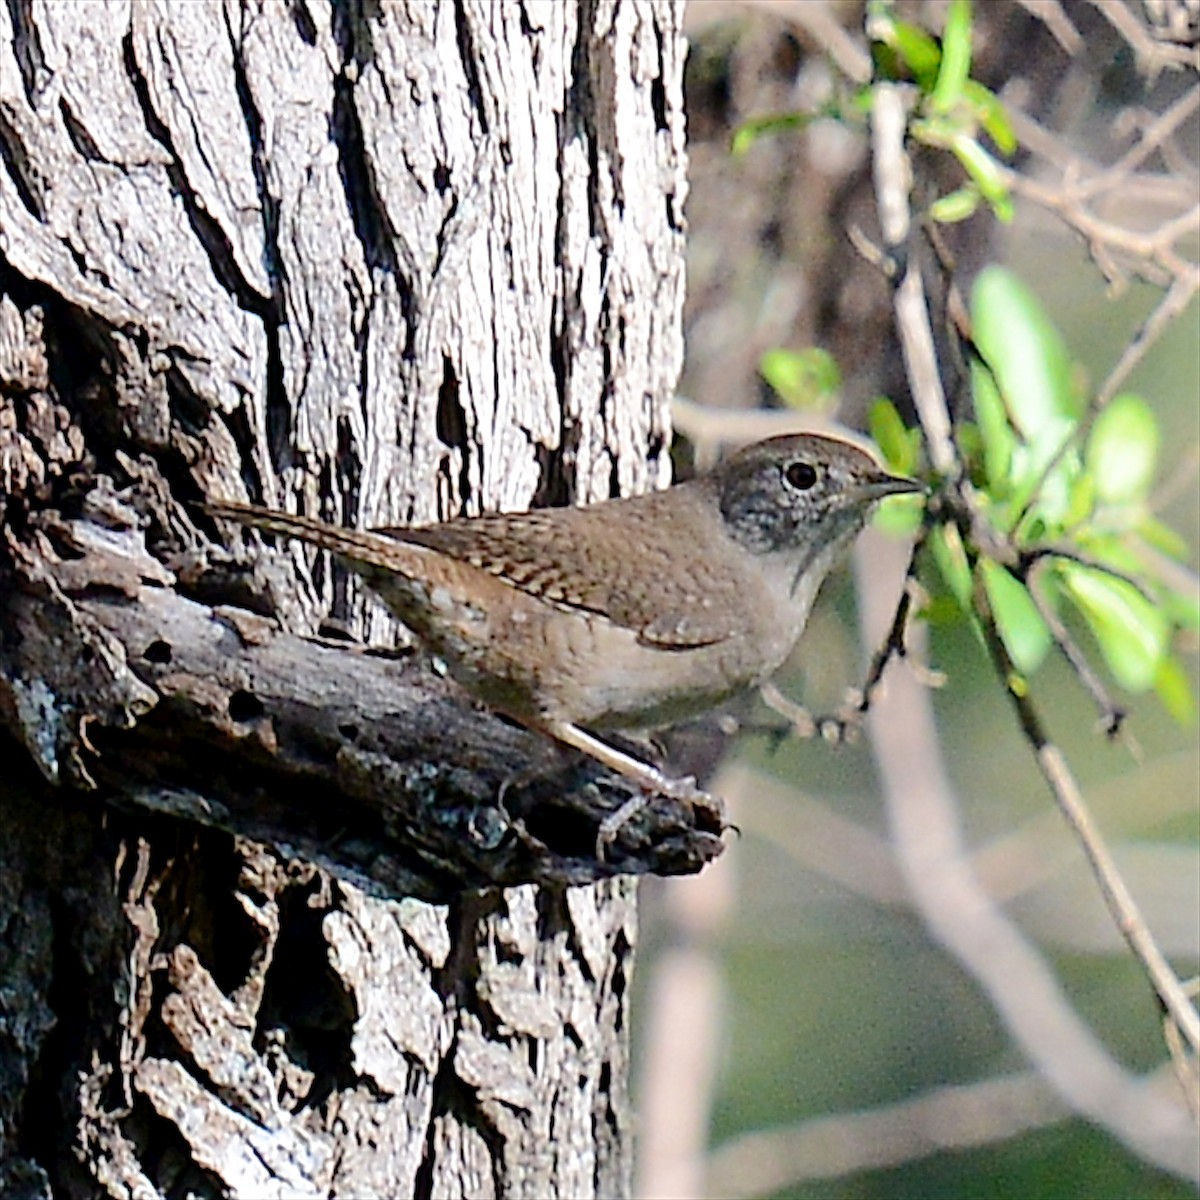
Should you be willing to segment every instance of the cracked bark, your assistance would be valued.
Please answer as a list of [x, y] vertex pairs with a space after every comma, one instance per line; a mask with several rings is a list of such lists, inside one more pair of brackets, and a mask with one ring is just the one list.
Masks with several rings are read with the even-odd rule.
[[664, 2], [492, 5], [484, 3], [10, 5], [0, 9], [0, 803], [0, 1189], [7, 1195], [618, 1195], [629, 1189], [626, 1011], [634, 931], [632, 872], [694, 870], [720, 850], [718, 836], [677, 804], [652, 806], [596, 861], [595, 828], [624, 797], [614, 780], [473, 706], [410, 651], [383, 609], [302, 547], [220, 546], [194, 506], [204, 496], [249, 497], [359, 525], [401, 524], [470, 511], [588, 500], [667, 482], [668, 402], [681, 357], [683, 134], [679, 10]]

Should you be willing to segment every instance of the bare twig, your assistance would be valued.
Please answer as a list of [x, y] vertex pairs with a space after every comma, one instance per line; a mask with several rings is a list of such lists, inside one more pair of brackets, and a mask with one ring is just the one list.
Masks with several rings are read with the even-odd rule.
[[783, 19], [801, 29], [823, 48], [841, 72], [854, 83], [865, 84], [871, 78], [871, 60], [861, 45], [853, 39], [839, 21], [831, 5], [825, 0], [746, 0], [749, 5]]
[[1160, 598], [1139, 579], [1068, 545], [1056, 543], [1045, 543], [1018, 551], [1015, 568], [1015, 572], [1019, 577], [1031, 571], [1036, 567], [1043, 569], [1046, 563], [1055, 559], [1064, 560], [1097, 572], [1127, 584], [1135, 590], [1151, 605], [1158, 605]]
[[[1169, 1014], [1163, 1013], [1163, 1031], [1176, 1075], [1196, 1121], [1200, 1125], [1200, 1061], [1194, 1048], [1190, 1049], [1185, 1045], [1179, 1027]], [[1200, 997], [1200, 978], [1194, 977], [1183, 985], [1186, 994], [1192, 998]]]
[[1127, 713], [1112, 700], [1106, 687], [1072, 637], [1045, 593], [1041, 577], [1050, 560], [1042, 557], [1033, 564], [1025, 580], [1036, 607], [1047, 627], [1056, 646], [1078, 676], [1099, 711], [1104, 732], [1110, 739], [1119, 733]]
[[718, 1147], [710, 1162], [708, 1195], [735, 1198], [770, 1196], [806, 1181], [835, 1178], [902, 1165], [936, 1154], [995, 1144], [1066, 1119], [1068, 1111], [1033, 1073], [995, 1078], [961, 1086], [943, 1087], [893, 1105], [818, 1118], [785, 1127], [744, 1135]]
[[1083, 201], [1126, 184], [1133, 173], [1156, 151], [1160, 149], [1200, 106], [1200, 87], [1192, 87], [1142, 129], [1136, 143], [1114, 164], [1072, 187], [1071, 194], [1075, 200]]
[[799, 413], [791, 409], [772, 410], [760, 409], [727, 409], [698, 403], [677, 395], [671, 403], [672, 424], [675, 431], [688, 439], [696, 448], [696, 464], [698, 469], [706, 469], [715, 463], [719, 448], [740, 445], [772, 436], [802, 432], [826, 433], [849, 439], [862, 440], [860, 434], [828, 416], [816, 413]]
[[[648, 980], [644, 1035], [646, 1055], [638, 1075], [640, 1144], [644, 1148], [638, 1163], [637, 1195], [658, 1200], [681, 1199], [701, 1195], [704, 1172], [704, 1153], [719, 1049], [724, 1042], [721, 1031], [725, 988], [718, 957], [703, 930], [699, 938], [684, 936], [655, 958]], [[686, 910], [695, 891], [729, 890], [719, 877], [725, 873], [710, 873], [698, 880], [668, 880], [665, 886], [670, 910]]]
[[1060, 0], [1016, 0], [1021, 6], [1041, 21], [1066, 53], [1073, 57], [1083, 47], [1083, 38], [1063, 9]]
[[[1149, 505], [1151, 511], [1158, 512], [1181, 496], [1189, 487], [1195, 483], [1200, 472], [1200, 444], [1193, 443], [1185, 452], [1169, 477], [1156, 487], [1150, 498]], [[1195, 594], [1200, 587], [1200, 583], [1195, 574], [1191, 573], [1189, 584], [1177, 586], [1172, 584], [1173, 590]]]
[[[1116, 278], [1111, 261], [1098, 256], [1099, 249], [1106, 247], [1122, 250], [1132, 261], [1137, 272], [1153, 282], [1186, 273], [1192, 264], [1175, 251], [1176, 243], [1185, 235], [1194, 235], [1200, 222], [1200, 206], [1191, 207], [1147, 232], [1127, 228], [1101, 218], [1076, 199], [1063, 184], [1049, 185], [1033, 179], [1001, 164], [996, 164], [997, 174], [1010, 190], [1052, 212], [1083, 236], [1106, 277]], [[1147, 270], [1149, 263], [1158, 266], [1163, 275], [1157, 275]]]
[[1131, 551], [1143, 565], [1150, 576], [1172, 591], [1187, 599], [1193, 604], [1200, 604], [1200, 577], [1183, 563], [1177, 562], [1139, 539], [1132, 542], [1130, 546]]
[[1153, 75], [1165, 67], [1191, 66], [1195, 69], [1200, 61], [1200, 52], [1188, 47], [1166, 44], [1152, 38], [1143, 25], [1122, 0], [1090, 0], [1091, 4], [1107, 19], [1126, 41], [1136, 56], [1142, 69]]
[[893, 84], [878, 84], [875, 89], [872, 128], [873, 167], [884, 239], [889, 254], [906, 265], [893, 297], [898, 330], [913, 397], [926, 439], [933, 467], [946, 478], [959, 476], [959, 457], [954, 445], [950, 415], [937, 366], [922, 274], [907, 253], [911, 223], [909, 199], [912, 178], [911, 167], [903, 146], [906, 117], [905, 90]]
[[[1121, 284], [1129, 271], [1155, 283], [1182, 287], [1185, 301], [1198, 270], [1193, 249], [1185, 255], [1178, 246], [1184, 237], [1194, 238], [1200, 230], [1200, 209], [1196, 204], [1195, 164], [1172, 152], [1175, 136], [1200, 108], [1200, 86], [1194, 85], [1147, 123], [1132, 146], [1114, 163], [1106, 167], [1091, 161], [1025, 113], [1015, 110], [1009, 115], [1022, 146], [1058, 173], [1052, 182], [1035, 178], [1029, 169], [1015, 170], [997, 163], [998, 173], [1012, 191], [1050, 212], [1082, 236], [1101, 271], [1113, 284]], [[1133, 217], [1127, 225], [1101, 215], [1097, 208], [1112, 201]], [[1101, 390], [1101, 395], [1110, 394], [1135, 360], [1118, 364], [1119, 377]], [[1168, 166], [1166, 170], [1141, 169], [1156, 152]], [[1147, 210], [1163, 214], [1149, 230], [1136, 226], [1144, 223]], [[1179, 304], [1179, 294], [1171, 298], [1170, 305]], [[1156, 336], [1157, 330], [1150, 326], [1145, 332]]]
[[1093, 407], [1097, 412], [1107, 405], [1149, 349], [1163, 333], [1184, 311], [1200, 289], [1200, 268], [1178, 274], [1153, 311], [1142, 324], [1097, 392]]
[[[1066, 998], [1051, 966], [1002, 909], [987, 896], [972, 869], [928, 696], [906, 672], [895, 672], [868, 717], [872, 746], [878, 761], [897, 859], [916, 907], [930, 931], [979, 983], [1012, 1037], [1063, 1100], [1146, 1159], [1187, 1178], [1196, 1178], [1195, 1143], [1183, 1107], [1154, 1093], [1124, 1071], [1105, 1050]], [[859, 590], [864, 641], [881, 636], [894, 608], [894, 597], [875, 586]], [[899, 550], [878, 538], [874, 545], [859, 545], [855, 563], [875, 566]]]
[[980, 582], [976, 589], [975, 604], [997, 674], [1003, 681], [1025, 736], [1034, 749], [1037, 762], [1059, 806], [1084, 849], [1117, 926], [1145, 971], [1159, 1000], [1194, 1053], [1200, 1053], [1200, 1016], [1149, 930], [1137, 904], [1125, 884], [1110, 853], [1092, 819], [1078, 785], [1061, 751], [1049, 738], [1035, 706], [1025, 690], [1014, 682], [1019, 675], [993, 622], [985, 590]]
[[[855, 896], [882, 907], [913, 909], [890, 844], [883, 832], [846, 816], [835, 796], [824, 799], [740, 758], [722, 767], [722, 786], [737, 797], [741, 831], [772, 844], [800, 870], [820, 876]], [[1053, 807], [1047, 806], [1036, 815], [971, 851], [972, 868], [989, 898], [1003, 909], [1023, 898], [1025, 916], [1036, 910], [1037, 932], [1057, 945], [1111, 956], [1129, 953], [1100, 901], [1094, 914], [1083, 911], [1095, 892], [1088, 876], [1078, 879], [1077, 866], [1086, 861], [1078, 843]], [[1156, 783], [1142, 789], [1138, 805], [1129, 804], [1130, 788], [1147, 782], [1136, 777], [1141, 768], [1113, 776], [1088, 792], [1095, 819], [1103, 820], [1127, 880], [1134, 878], [1146, 886], [1146, 917], [1170, 953], [1193, 959], [1197, 952], [1197, 929], [1175, 889], [1158, 889], [1151, 885], [1183, 869], [1194, 874], [1198, 852], [1174, 843], [1146, 843], [1145, 830], [1174, 818], [1195, 816], [1195, 807], [1184, 782], [1195, 777], [1196, 753], [1183, 751], [1156, 763]]]
[[852, 689], [837, 712], [831, 715], [815, 716], [805, 707], [792, 701], [771, 681], [760, 686], [760, 695], [768, 707], [791, 723], [793, 735], [806, 739], [818, 736], [832, 744], [854, 740], [871, 705], [889, 664], [896, 658], [903, 658], [926, 686], [941, 686], [943, 676], [909, 656], [906, 635], [912, 615], [914, 592], [919, 586], [916, 578], [918, 561], [925, 543], [927, 531], [923, 529], [912, 547], [901, 593], [887, 633], [874, 652], [861, 687]]
[[[1021, 147], [1037, 159], [1041, 159], [1058, 170], [1062, 178], [1073, 186], [1088, 189], [1091, 179], [1103, 176], [1108, 169], [1085, 156], [1074, 143], [1069, 143], [1029, 114], [1011, 105], [1007, 111], [1014, 132]], [[1151, 172], [1134, 174], [1121, 180], [1118, 194], [1121, 201], [1131, 201], [1145, 209], [1181, 211], [1193, 203], [1195, 196], [1194, 170], [1170, 174]], [[1163, 147], [1171, 144], [1170, 140], [1164, 140]]]
[[[817, 797], [739, 759], [721, 768], [724, 785], [738, 796], [737, 817], [742, 829], [776, 846], [804, 871], [814, 872], [872, 903], [891, 907], [908, 905], [908, 896], [888, 842], [879, 832], [856, 822]], [[736, 846], [731, 846], [722, 860], [727, 863]]]

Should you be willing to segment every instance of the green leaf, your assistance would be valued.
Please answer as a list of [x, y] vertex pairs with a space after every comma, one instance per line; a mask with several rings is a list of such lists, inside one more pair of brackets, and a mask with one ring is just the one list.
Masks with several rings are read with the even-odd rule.
[[1161, 609], [1153, 605], [1130, 583], [1079, 564], [1063, 561], [1057, 568], [1066, 592], [1087, 622], [1114, 677], [1123, 687], [1134, 692], [1144, 691], [1153, 685], [1167, 650], [1170, 630], [1169, 623]]
[[991, 265], [980, 272], [973, 287], [971, 308], [975, 343], [992, 368], [1012, 420], [1025, 440], [1035, 444], [1049, 427], [1058, 441], [1064, 419], [1074, 422], [1082, 415], [1083, 404], [1076, 385], [1074, 367], [1066, 346], [1036, 297], [1009, 270]]
[[970, 365], [975, 412], [983, 445], [985, 473], [990, 489], [1001, 496], [1007, 484], [1017, 439], [991, 369], [973, 358]]
[[957, 529], [954, 525], [943, 525], [932, 529], [929, 541], [934, 560], [949, 590], [965, 611], [972, 611], [972, 579], [970, 566]]
[[1081, 551], [1101, 565], [1132, 578], [1136, 578], [1143, 574], [1143, 564], [1123, 537], [1108, 531], [1098, 532], [1084, 528], [1076, 539], [1076, 544]]
[[945, 224], [956, 223], [969, 218], [978, 210], [981, 197], [977, 188], [972, 185], [967, 185], [939, 198], [930, 205], [929, 214], [934, 221]]
[[919, 27], [903, 21], [893, 21], [892, 26], [892, 45], [922, 91], [928, 94], [935, 86], [942, 55], [942, 51], [935, 39]]
[[[990, 266], [979, 274], [971, 297], [975, 344], [994, 376], [1009, 420], [1020, 437], [1012, 448], [1004, 490], [1013, 514], [1031, 508], [1020, 533], [1023, 538], [1061, 534], [1073, 510], [1074, 482], [1081, 470], [1079, 453], [1069, 446], [1082, 408], [1074, 368], [1064, 343], [1032, 294], [1010, 272]], [[999, 488], [999, 476], [992, 474], [1004, 465], [994, 443], [1002, 434], [1002, 424], [994, 411], [996, 400], [981, 371], [974, 371], [976, 408], [981, 427], [992, 438], [989, 475]]]
[[1136, 527], [1135, 532], [1147, 545], [1177, 561], [1186, 562], [1190, 555], [1190, 548], [1185, 538], [1172, 528], [1154, 516], [1145, 516]]
[[972, 420], [963, 420], [958, 423], [957, 436], [960, 451], [965, 461], [971, 481], [976, 487], [984, 486], [986, 480], [981, 472], [984, 456], [984, 446], [982, 434], [977, 422]]
[[[872, 86], [868, 85], [854, 91], [843, 109], [843, 115], [847, 118], [854, 116], [869, 118], [874, 108], [874, 91]], [[884, 77], [889, 77], [887, 72], [876, 72]]]
[[830, 411], [836, 404], [838, 390], [841, 384], [841, 374], [835, 359], [825, 349], [809, 348], [799, 351], [780, 349], [769, 350], [762, 355], [759, 367], [761, 375], [789, 407], [807, 411]]
[[1163, 606], [1165, 614], [1174, 627], [1200, 632], [1200, 600], [1194, 595], [1187, 595], [1174, 591], [1166, 591], [1163, 597]]
[[924, 513], [924, 498], [918, 495], [896, 495], [885, 498], [876, 510], [873, 521], [874, 526], [889, 535], [899, 537], [912, 535], [921, 527]]
[[970, 74], [972, 21], [970, 0], [952, 0], [947, 16], [942, 36], [941, 57], [936, 81], [931, 94], [931, 104], [936, 111], [947, 113], [958, 104]]
[[1081, 524], [1091, 515], [1095, 506], [1096, 490], [1094, 478], [1089, 474], [1083, 473], [1071, 482], [1067, 507], [1061, 522], [1068, 530]]
[[963, 133], [957, 133], [950, 140], [951, 148], [985, 198], [991, 201], [1002, 195], [1007, 195], [1007, 188], [998, 172], [998, 164], [973, 136]]
[[894, 403], [886, 397], [878, 397], [869, 410], [869, 427], [871, 435], [889, 468], [900, 475], [909, 475], [916, 469], [917, 461], [912, 433], [905, 425]]
[[790, 112], [762, 116], [746, 120], [735, 130], [731, 142], [731, 153], [734, 158], [743, 156], [753, 144], [763, 137], [806, 127], [813, 119], [812, 114], [801, 112]]
[[1085, 459], [1088, 471], [1094, 477], [1097, 494], [1101, 501], [1110, 504], [1127, 504], [1144, 500], [1149, 493], [1155, 476], [1160, 441], [1158, 421], [1150, 406], [1140, 397], [1130, 394], [1122, 394], [1115, 397], [1097, 417], [1088, 440]]
[[1168, 656], [1162, 660], [1154, 680], [1154, 688], [1160, 700], [1168, 712], [1180, 725], [1190, 726], [1195, 724], [1197, 716], [1196, 704], [1187, 675], [1180, 663], [1172, 657]]
[[990, 199], [990, 205], [994, 214], [998, 220], [1005, 224], [1011, 223], [1015, 215], [1015, 206], [1010, 194], [1006, 190], [1001, 194]]
[[1080, 498], [1075, 488], [1080, 469], [1078, 452], [1071, 448], [1059, 457], [1053, 470], [1046, 470], [1055, 458], [1055, 448], [1068, 440], [1074, 428], [1073, 424], [1063, 421], [1055, 432], [1046, 432], [1037, 446], [1020, 445], [1014, 453], [1012, 506], [1015, 511], [1026, 508], [1024, 519], [1016, 532], [1021, 543], [1064, 537]]
[[1018, 141], [1005, 109], [998, 97], [986, 87], [974, 80], [967, 80], [964, 86], [964, 96], [973, 107], [981, 124], [999, 151], [1007, 157], [1016, 152]]
[[950, 139], [951, 149], [983, 196], [1002, 220], [1011, 220], [1013, 208], [1008, 186], [1002, 178], [1000, 166], [973, 136], [959, 132]]
[[948, 627], [960, 625], [965, 617], [962, 608], [953, 597], [946, 595], [934, 595], [921, 607], [918, 613], [919, 618], [931, 626]]
[[1002, 566], [988, 559], [980, 559], [980, 565], [984, 587], [998, 632], [1016, 667], [1024, 674], [1031, 674], [1041, 665], [1052, 643], [1051, 633], [1035, 604], [1026, 586]]

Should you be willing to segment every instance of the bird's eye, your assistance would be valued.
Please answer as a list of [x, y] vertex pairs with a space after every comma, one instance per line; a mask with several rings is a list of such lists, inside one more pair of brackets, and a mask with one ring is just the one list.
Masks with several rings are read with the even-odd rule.
[[818, 480], [818, 472], [810, 463], [802, 460], [789, 463], [784, 470], [784, 478], [790, 486], [800, 491], [806, 491], [815, 486]]

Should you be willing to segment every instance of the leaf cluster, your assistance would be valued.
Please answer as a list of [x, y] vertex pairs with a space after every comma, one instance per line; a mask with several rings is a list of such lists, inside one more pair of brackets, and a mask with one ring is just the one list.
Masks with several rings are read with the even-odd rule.
[[[1193, 721], [1196, 710], [1182, 665], [1170, 651], [1175, 634], [1200, 628], [1200, 605], [1149, 573], [1146, 565], [1160, 555], [1182, 560], [1188, 551], [1181, 537], [1153, 513], [1152, 496], [1162, 439], [1156, 415], [1144, 398], [1125, 392], [1093, 414], [1081, 370], [1036, 297], [1009, 271], [993, 265], [979, 274], [970, 300], [974, 350], [970, 378], [975, 420], [958, 423], [956, 435], [972, 498], [970, 511], [931, 526], [928, 543], [947, 596], [966, 614], [975, 611], [979, 586], [1013, 664], [1027, 676], [1043, 665], [1066, 613], [1084, 623], [1115, 682], [1132, 693], [1153, 689], [1176, 720]], [[920, 434], [905, 427], [894, 404], [881, 398], [872, 412], [872, 431], [888, 463], [898, 471], [919, 470]], [[915, 526], [922, 519], [911, 504], [894, 504], [883, 520], [893, 529]], [[927, 615], [945, 619], [947, 607], [935, 598]]]
[[973, 25], [970, 0], [952, 0], [940, 41], [916, 25], [897, 19], [888, 0], [871, 0], [867, 24], [871, 33], [874, 80], [843, 102], [831, 102], [812, 112], [798, 110], [755, 117], [743, 123], [733, 135], [731, 151], [738, 158], [764, 136], [793, 132], [824, 116], [862, 124], [872, 110], [874, 81], [885, 80], [913, 83], [915, 89], [914, 110], [909, 126], [910, 136], [923, 145], [948, 150], [960, 163], [967, 177], [965, 184], [931, 203], [928, 215], [937, 222], [958, 222], [971, 216], [985, 201], [1000, 220], [1011, 221], [1014, 203], [999, 163], [981, 139], [985, 133], [998, 154], [1008, 158], [1017, 150], [1017, 139], [1001, 101], [990, 89], [971, 77]]
[[[1130, 393], [1118, 395], [1097, 412], [1090, 401], [1083, 373], [1035, 296], [1009, 272], [995, 266], [982, 271], [973, 288], [970, 383], [974, 419], [960, 422], [954, 431], [971, 501], [957, 513], [931, 517], [917, 497], [894, 497], [880, 513], [881, 525], [910, 531], [927, 522], [928, 546], [945, 590], [933, 596], [925, 614], [935, 620], [987, 608], [1015, 668], [1027, 676], [1039, 669], [1055, 642], [1067, 649], [1065, 620], [1082, 620], [1115, 682], [1132, 693], [1154, 689], [1169, 712], [1182, 723], [1195, 720], [1195, 704], [1182, 667], [1170, 648], [1179, 631], [1200, 629], [1196, 601], [1149, 575], [1146, 564], [1157, 554], [1182, 561], [1188, 551], [1180, 536], [1155, 516], [1151, 499], [1162, 439], [1156, 416], [1144, 398]], [[827, 106], [820, 114], [784, 113], [747, 122], [734, 137], [734, 153], [742, 153], [760, 137], [801, 127], [818, 114], [865, 120], [879, 80], [911, 84], [910, 139], [951, 153], [966, 173], [966, 183], [929, 205], [930, 221], [961, 221], [985, 201], [1000, 220], [1010, 220], [1014, 208], [1004, 173], [983, 137], [1004, 157], [1017, 151], [1017, 139], [999, 98], [971, 75], [973, 22], [970, 0], [951, 0], [941, 38], [898, 18], [889, 0], [872, 0], [867, 9], [874, 79], [846, 104]], [[841, 382], [837, 364], [823, 350], [768, 350], [760, 364], [761, 373], [788, 407], [827, 412]], [[907, 428], [893, 403], [880, 399], [871, 413], [872, 432], [893, 470], [910, 475], [921, 470], [921, 431]]]
[[[918, 143], [951, 151], [966, 173], [967, 183], [933, 202], [928, 213], [934, 221], [951, 222], [967, 219], [984, 200], [1000, 220], [1011, 221], [1014, 205], [999, 164], [980, 139], [984, 132], [1003, 157], [1012, 156], [1018, 143], [1003, 106], [994, 93], [971, 76], [973, 23], [970, 0], [952, 0], [940, 41], [917, 26], [896, 18], [889, 3], [872, 0], [867, 24], [872, 34], [872, 55], [876, 80], [912, 80], [918, 92], [908, 132]], [[859, 101], [869, 107], [873, 92], [867, 87]]]

